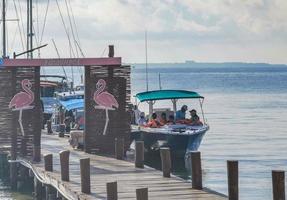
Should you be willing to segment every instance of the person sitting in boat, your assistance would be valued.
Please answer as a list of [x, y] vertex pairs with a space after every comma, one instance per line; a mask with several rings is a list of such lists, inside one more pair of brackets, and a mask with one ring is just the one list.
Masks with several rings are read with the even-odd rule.
[[151, 118], [149, 122], [147, 123], [145, 127], [156, 128], [160, 127], [161, 125], [159, 121], [157, 119], [157, 114], [155, 113], [153, 113]]
[[147, 121], [146, 121], [145, 117], [145, 113], [143, 112], [140, 113], [140, 118], [138, 119], [137, 124], [140, 126], [145, 126]]
[[192, 117], [188, 120], [188, 124], [193, 125], [203, 125], [201, 121], [200, 120], [199, 116], [197, 115], [197, 111], [194, 109], [193, 109], [189, 111], [191, 116]]
[[174, 125], [175, 124], [175, 120], [174, 115], [169, 115], [169, 118], [166, 124], [167, 125]]
[[186, 119], [186, 112], [188, 109], [187, 105], [183, 105], [180, 110], [179, 109], [176, 113], [176, 115], [175, 119], [176, 117], [176, 122], [181, 123], [185, 121]]
[[162, 112], [161, 114], [160, 123], [162, 126], [166, 124], [168, 122], [167, 117], [165, 112]]

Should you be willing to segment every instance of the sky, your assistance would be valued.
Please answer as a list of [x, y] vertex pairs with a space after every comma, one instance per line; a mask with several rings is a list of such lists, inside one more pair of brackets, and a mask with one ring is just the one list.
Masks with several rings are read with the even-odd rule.
[[[147, 34], [147, 48], [148, 62], [184, 62], [188, 60], [194, 60], [200, 62], [258, 62], [287, 64], [287, 0], [281, 0], [49, 0], [33, 0], [34, 31], [38, 42], [33, 45], [38, 46], [42, 44], [48, 44], [40, 53], [36, 52], [33, 57], [58, 57], [57, 52], [52, 40], [54, 40], [60, 57], [70, 57], [81, 56], [79, 45], [85, 57], [98, 57], [107, 56], [107, 46], [112, 43], [115, 47], [115, 56], [121, 56], [124, 62], [131, 63], [145, 63], [145, 30]], [[22, 42], [24, 37], [23, 33], [26, 26], [26, 13], [25, 0], [7, 0], [7, 19], [19, 19], [19, 22], [13, 21], [7, 21], [8, 51], [11, 56], [14, 51], [23, 52], [23, 45], [20, 39], [22, 34]], [[40, 40], [44, 22], [45, 13], [49, 1], [47, 16], [42, 42]], [[63, 18], [64, 26], [60, 14], [59, 7]]]

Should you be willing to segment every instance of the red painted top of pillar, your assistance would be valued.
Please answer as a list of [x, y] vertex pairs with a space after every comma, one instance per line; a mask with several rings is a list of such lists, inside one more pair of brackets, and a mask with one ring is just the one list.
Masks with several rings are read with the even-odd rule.
[[112, 65], [117, 66], [121, 65], [121, 57], [114, 57], [110, 58], [64, 58], [56, 59], [52, 58], [44, 59], [0, 59], [0, 68], [3, 67], [27, 67], [48, 66], [114, 66]]

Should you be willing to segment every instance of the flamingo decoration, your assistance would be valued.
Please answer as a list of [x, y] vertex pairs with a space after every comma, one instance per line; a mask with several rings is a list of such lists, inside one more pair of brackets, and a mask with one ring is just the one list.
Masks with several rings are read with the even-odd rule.
[[105, 91], [106, 84], [105, 80], [101, 79], [97, 81], [96, 87], [96, 91], [94, 92], [94, 96], [93, 98], [97, 106], [95, 106], [95, 109], [104, 109], [106, 112], [106, 120], [104, 129], [103, 134], [104, 136], [106, 133], [106, 132], [109, 120], [108, 111], [109, 110], [114, 110], [119, 107], [119, 105], [117, 101], [113, 95]]
[[25, 92], [22, 91], [16, 94], [11, 100], [9, 104], [9, 108], [13, 110], [11, 111], [18, 111], [19, 109], [19, 120], [18, 120], [20, 127], [22, 135], [25, 136], [25, 135], [22, 123], [22, 114], [23, 110], [33, 109], [32, 108], [34, 107], [30, 105], [34, 102], [34, 94], [31, 90], [32, 85], [30, 81], [27, 79], [25, 79], [21, 81], [22, 88]]

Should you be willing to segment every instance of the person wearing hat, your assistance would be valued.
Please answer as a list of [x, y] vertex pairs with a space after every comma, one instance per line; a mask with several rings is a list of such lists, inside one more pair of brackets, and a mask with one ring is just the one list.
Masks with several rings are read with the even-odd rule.
[[181, 108], [181, 109], [176, 112], [176, 118], [175, 116], [176, 119], [174, 120], [179, 121], [184, 121], [186, 118], [186, 112], [188, 109], [187, 105], [183, 105]]
[[194, 125], [202, 125], [202, 121], [201, 123], [199, 116], [197, 115], [197, 111], [194, 109], [193, 109], [189, 111], [191, 116], [190, 121], [189, 119], [189, 124]]

